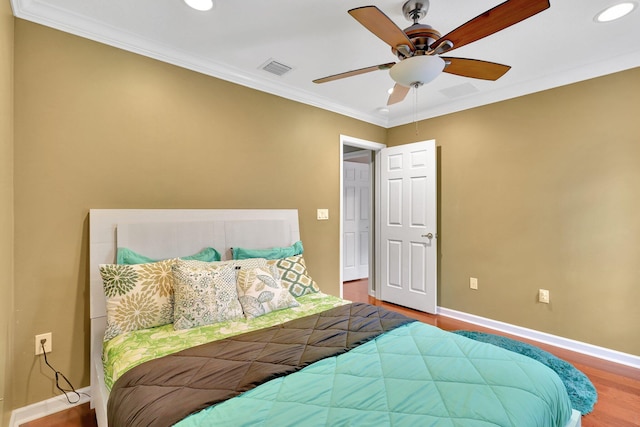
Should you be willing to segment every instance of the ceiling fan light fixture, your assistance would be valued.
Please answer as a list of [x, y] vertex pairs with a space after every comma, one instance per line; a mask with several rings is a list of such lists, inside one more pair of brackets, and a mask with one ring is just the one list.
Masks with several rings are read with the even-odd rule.
[[405, 59], [393, 66], [390, 71], [391, 78], [397, 83], [406, 87], [411, 87], [428, 83], [437, 77], [443, 70], [445, 66], [445, 61], [437, 56], [421, 55]]
[[633, 11], [636, 6], [635, 2], [623, 2], [611, 6], [597, 14], [594, 20], [599, 23], [610, 22], [621, 18], [627, 15]]
[[201, 11], [207, 11], [212, 9], [213, 7], [213, 0], [184, 0], [187, 5], [194, 9]]

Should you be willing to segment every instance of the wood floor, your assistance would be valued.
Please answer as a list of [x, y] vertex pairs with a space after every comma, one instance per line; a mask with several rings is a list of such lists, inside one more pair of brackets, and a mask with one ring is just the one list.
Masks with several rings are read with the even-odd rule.
[[[598, 391], [598, 399], [593, 412], [582, 418], [582, 427], [640, 427], [640, 370], [546, 345], [512, 336], [510, 337], [531, 343], [569, 362], [588, 376]], [[423, 313], [379, 301], [369, 296], [367, 290], [367, 280], [348, 282], [344, 284], [344, 298], [352, 301], [365, 302], [386, 307], [445, 330], [455, 330], [462, 329], [496, 333], [498, 332], [442, 316]], [[86, 404], [24, 424], [20, 427], [96, 427], [95, 414]]]
[[36, 420], [21, 424], [19, 427], [97, 427], [95, 411], [91, 409], [89, 403], [86, 403]]

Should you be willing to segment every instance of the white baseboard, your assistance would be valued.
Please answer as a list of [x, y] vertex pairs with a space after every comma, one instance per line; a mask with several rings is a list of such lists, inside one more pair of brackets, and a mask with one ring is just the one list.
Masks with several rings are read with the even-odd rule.
[[566, 349], [579, 353], [639, 369], [640, 369], [640, 356], [633, 355], [562, 337], [486, 318], [442, 307], [438, 307], [438, 314], [441, 315], [495, 330], [558, 347]]
[[[76, 391], [80, 394], [80, 401], [73, 403], [69, 403], [64, 395], [57, 396], [44, 401], [39, 402], [20, 408], [13, 410], [10, 418], [9, 427], [17, 427], [24, 423], [35, 420], [60, 411], [65, 410], [90, 401], [90, 387], [86, 387]], [[72, 398], [77, 396], [71, 394]]]

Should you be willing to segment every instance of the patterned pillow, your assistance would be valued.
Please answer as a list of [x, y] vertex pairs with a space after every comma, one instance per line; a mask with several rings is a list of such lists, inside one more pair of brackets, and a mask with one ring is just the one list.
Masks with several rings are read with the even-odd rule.
[[257, 268], [240, 269], [237, 278], [237, 287], [239, 299], [246, 317], [250, 319], [266, 314], [272, 311], [299, 306], [299, 304], [286, 288], [281, 285], [277, 271], [269, 271], [273, 268], [261, 267]]
[[173, 266], [175, 302], [174, 307], [174, 330], [194, 328], [193, 327], [211, 324], [228, 320], [233, 320], [243, 317], [243, 311], [238, 299], [235, 270], [230, 266], [225, 264], [204, 266], [193, 266], [184, 261], [178, 261]]
[[302, 255], [275, 260], [266, 261], [270, 265], [275, 265], [279, 270], [282, 282], [292, 295], [297, 298], [307, 294], [320, 292], [318, 285], [309, 275]]
[[105, 334], [105, 341], [126, 332], [158, 326], [173, 322], [173, 289], [174, 285], [172, 267], [177, 259], [171, 259], [153, 263], [130, 265], [104, 264], [99, 267], [103, 282], [104, 291], [106, 298], [107, 320], [107, 326]]

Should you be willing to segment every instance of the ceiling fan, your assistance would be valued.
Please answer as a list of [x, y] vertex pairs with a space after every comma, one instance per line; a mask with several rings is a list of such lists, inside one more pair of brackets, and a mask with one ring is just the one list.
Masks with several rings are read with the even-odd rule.
[[378, 70], [389, 70], [391, 77], [396, 83], [387, 104], [391, 105], [404, 100], [411, 87], [418, 87], [434, 79], [442, 72], [468, 77], [487, 80], [496, 80], [505, 74], [511, 67], [509, 66], [481, 60], [451, 57], [444, 57], [440, 55], [493, 34], [543, 11], [551, 6], [548, 0], [508, 0], [474, 18], [443, 36], [431, 26], [418, 23], [426, 16], [430, 0], [409, 0], [403, 6], [403, 15], [414, 23], [403, 31], [391, 19], [375, 6], [366, 6], [352, 9], [347, 12], [375, 35], [390, 46], [399, 61], [382, 64], [341, 73], [314, 80], [313, 83], [323, 83]]

